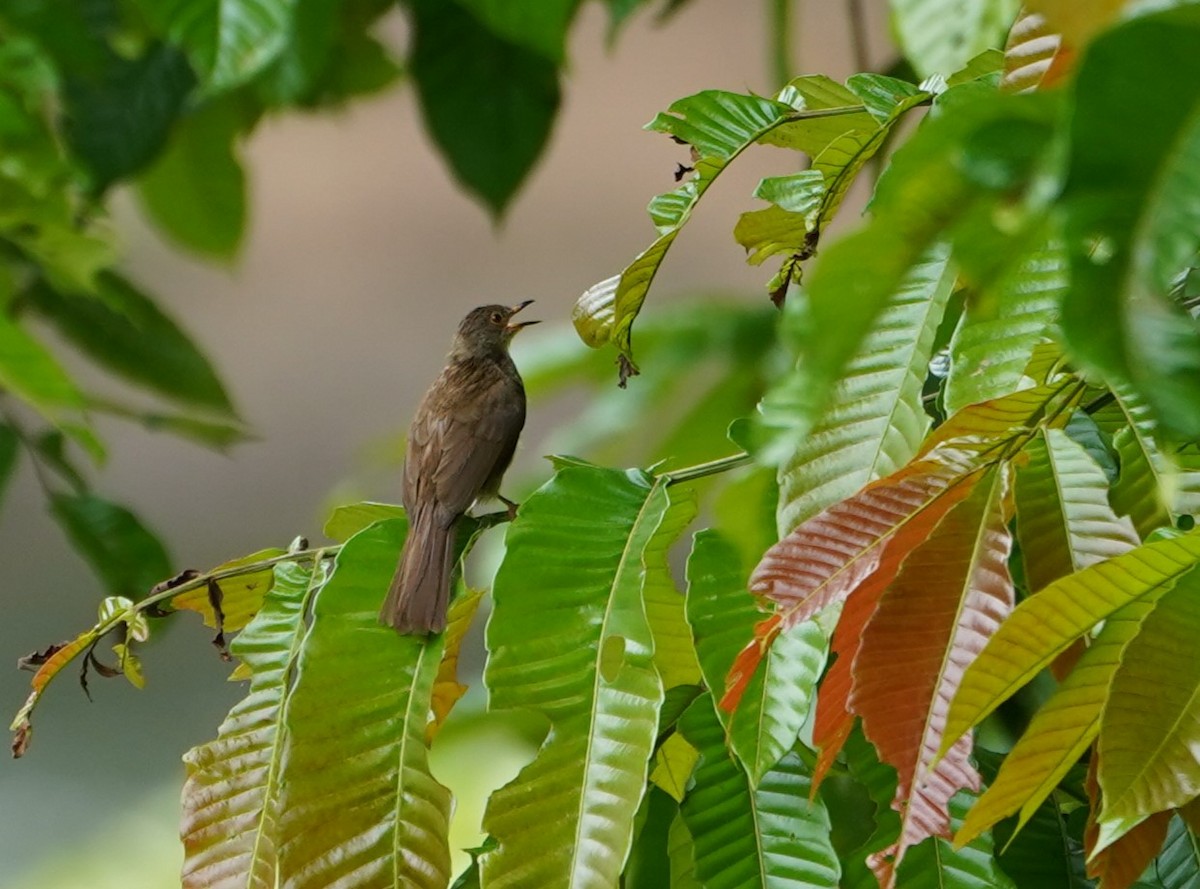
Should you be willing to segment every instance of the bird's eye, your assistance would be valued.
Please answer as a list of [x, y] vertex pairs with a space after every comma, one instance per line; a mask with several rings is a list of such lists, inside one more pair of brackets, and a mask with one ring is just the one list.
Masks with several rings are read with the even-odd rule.
[[503, 315], [499, 312], [493, 312], [490, 317], [491, 322], [495, 324], [500, 324], [503, 320]]

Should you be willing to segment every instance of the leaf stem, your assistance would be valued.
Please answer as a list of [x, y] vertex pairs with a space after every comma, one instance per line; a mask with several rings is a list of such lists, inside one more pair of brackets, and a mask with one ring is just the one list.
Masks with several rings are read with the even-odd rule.
[[668, 485], [690, 481], [725, 472], [750, 463], [753, 459], [748, 453], [742, 452], [711, 461], [660, 474], [659, 477]]

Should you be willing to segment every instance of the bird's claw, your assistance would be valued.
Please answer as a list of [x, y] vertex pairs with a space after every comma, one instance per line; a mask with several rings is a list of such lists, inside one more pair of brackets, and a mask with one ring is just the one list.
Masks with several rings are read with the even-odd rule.
[[517, 513], [519, 504], [506, 498], [501, 495], [497, 495], [499, 500], [506, 506], [508, 515], [509, 521], [513, 521], [517, 517]]

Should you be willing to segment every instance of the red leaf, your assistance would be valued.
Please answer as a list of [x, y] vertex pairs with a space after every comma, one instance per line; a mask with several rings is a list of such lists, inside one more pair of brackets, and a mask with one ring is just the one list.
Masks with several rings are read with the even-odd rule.
[[[979, 776], [969, 761], [971, 738], [967, 733], [935, 764], [942, 742], [950, 703], [968, 666], [1013, 606], [1014, 591], [1007, 564], [1012, 544], [1008, 523], [1010, 513], [1007, 470], [994, 470], [966, 499], [945, 515], [928, 539], [908, 556], [898, 576], [880, 598], [864, 628], [846, 627], [859, 649], [853, 661], [850, 708], [862, 717], [864, 732], [883, 760], [896, 768], [898, 783], [893, 807], [901, 814], [901, 831], [896, 845], [878, 857], [876, 875], [885, 889], [893, 885], [897, 866], [907, 849], [929, 836], [951, 836], [949, 800], [961, 788], [979, 789]], [[858, 593], [849, 600], [837, 630], [841, 633]]]
[[1084, 834], [1084, 849], [1087, 860], [1086, 871], [1088, 876], [1099, 880], [1099, 889], [1126, 889], [1134, 884], [1161, 849], [1166, 838], [1172, 814], [1171, 810], [1155, 813], [1133, 828], [1093, 857], [1092, 852], [1099, 837], [1099, 825], [1096, 817], [1101, 808], [1101, 792], [1097, 776], [1099, 756], [1096, 748], [1093, 744], [1085, 786], [1090, 801], [1090, 811]]

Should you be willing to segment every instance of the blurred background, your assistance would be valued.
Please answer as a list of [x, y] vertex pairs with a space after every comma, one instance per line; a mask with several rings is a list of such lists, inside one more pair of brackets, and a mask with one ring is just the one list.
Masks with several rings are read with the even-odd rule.
[[[676, 99], [709, 87], [771, 95], [778, 88], [768, 66], [771, 5], [692, 0], [664, 22], [645, 9], [607, 46], [607, 15], [601, 3], [584, 4], [571, 33], [563, 104], [546, 154], [499, 226], [458, 189], [425, 135], [413, 90], [406, 84], [332, 114], [267, 117], [244, 150], [251, 197], [250, 224], [239, 259], [225, 267], [188, 257], [161, 239], [142, 219], [135, 197], [119, 194], [115, 215], [130, 275], [144, 285], [209, 354], [256, 438], [224, 455], [163, 435], [100, 419], [111, 458], [94, 476], [96, 490], [128, 505], [163, 537], [176, 568], [205, 568], [266, 546], [285, 546], [299, 533], [317, 540], [328, 506], [360, 499], [398, 500], [397, 457], [414, 404], [437, 371], [455, 326], [465, 311], [484, 302], [536, 299], [529, 313], [545, 322], [521, 337], [514, 350], [519, 366], [549, 349], [587, 351], [569, 329], [570, 307], [586, 287], [621, 270], [654, 236], [643, 207], [652, 195], [673, 188], [675, 164], [688, 162], [686, 149], [641, 127]], [[38, 710], [35, 741], [24, 760], [0, 760], [0, 886], [7, 888], [172, 886], [182, 856], [176, 837], [183, 752], [209, 739], [240, 694], [195, 615], [179, 615], [145, 649], [146, 690], [94, 677], [90, 704], [69, 672], [56, 683]], [[0, 518], [1, 698], [10, 714], [24, 701], [30, 675], [11, 668], [19, 656], [74, 635], [93, 622], [102, 588], [54, 526], [32, 472], [24, 463], [13, 480]], [[650, 304], [685, 296], [716, 296], [764, 304], [768, 270], [746, 266], [730, 232], [760, 176], [787, 172], [788, 156], [762, 147], [719, 179], [672, 250], [650, 295]], [[855, 71], [846, 3], [795, 4], [790, 29], [793, 73], [821, 72], [840, 80]], [[523, 754], [519, 735], [497, 720], [486, 766], [460, 752], [451, 726], [433, 765], [441, 780], [482, 797], [517, 771]], [[518, 489], [546, 479], [552, 429], [580, 407], [535, 402], [512, 477]], [[891, 61], [882, 0], [864, 6], [870, 63], [878, 67]], [[398, 11], [382, 23], [381, 34], [402, 58], [406, 25]], [[460, 799], [461, 822], [478, 824], [477, 802]], [[642, 353], [643, 373], [653, 375], [655, 356]], [[593, 357], [608, 368], [611, 353]]]

